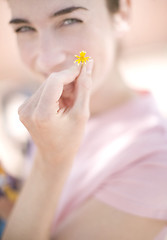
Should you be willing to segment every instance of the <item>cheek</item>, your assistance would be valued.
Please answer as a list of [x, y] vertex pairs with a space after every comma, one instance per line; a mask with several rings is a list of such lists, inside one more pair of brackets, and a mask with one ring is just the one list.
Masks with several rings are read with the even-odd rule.
[[32, 42], [30, 41], [25, 40], [21, 38], [20, 40], [18, 37], [18, 47], [21, 59], [22, 59], [23, 63], [31, 69], [33, 68], [33, 62], [34, 50], [34, 46]]
[[68, 48], [68, 52], [71, 53], [76, 54], [78, 55], [81, 51], [85, 51], [87, 52], [86, 56], [91, 56], [92, 54], [92, 48], [95, 44], [95, 39], [96, 38], [92, 37], [92, 32], [90, 28], [86, 25], [85, 26], [81, 24], [82, 25], [75, 26], [75, 25], [68, 28], [68, 26], [62, 34], [61, 32], [61, 43], [63, 43], [64, 47], [62, 45], [63, 49], [66, 45], [66, 51]]
[[89, 56], [89, 44], [87, 40], [85, 39], [84, 34], [80, 33], [82, 34], [78, 33], [80, 34], [75, 34], [71, 35], [73, 34], [68, 35], [67, 33], [66, 37], [62, 38], [61, 42], [62, 42], [64, 47], [63, 47], [65, 51], [66, 51], [73, 55], [73, 56], [76, 55], [80, 55], [78, 54], [82, 51], [86, 51], [87, 52], [87, 56]]
[[114, 38], [111, 33], [106, 33], [105, 31], [102, 35], [102, 31], [96, 30], [98, 31], [91, 32], [91, 34], [87, 35], [86, 42], [84, 43], [89, 57], [90, 55], [94, 60], [93, 82], [93, 89], [95, 90], [101, 86], [109, 76], [111, 73], [114, 64], [116, 48]]

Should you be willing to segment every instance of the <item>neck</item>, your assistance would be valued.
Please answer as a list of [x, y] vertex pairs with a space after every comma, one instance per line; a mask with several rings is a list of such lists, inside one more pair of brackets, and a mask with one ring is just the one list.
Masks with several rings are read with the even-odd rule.
[[123, 80], [121, 75], [120, 75], [119, 71], [116, 70], [115, 72], [110, 75], [110, 76], [105, 82], [97, 91], [92, 94], [90, 104], [91, 116], [93, 116], [101, 114], [105, 112], [114, 110], [116, 107], [120, 107], [123, 104], [136, 97], [136, 95], [133, 90], [126, 85]]

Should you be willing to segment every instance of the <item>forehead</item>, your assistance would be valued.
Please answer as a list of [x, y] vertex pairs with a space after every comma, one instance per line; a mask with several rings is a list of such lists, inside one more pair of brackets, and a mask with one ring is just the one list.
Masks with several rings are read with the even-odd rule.
[[24, 17], [29, 18], [35, 16], [39, 16], [40, 17], [50, 15], [56, 11], [58, 11], [64, 8], [75, 6], [79, 7], [79, 6], [87, 8], [93, 11], [100, 9], [102, 10], [103, 7], [106, 7], [106, 3], [105, 5], [106, 0], [20, 0], [8, 0], [9, 5], [12, 13], [12, 16], [17, 17]]

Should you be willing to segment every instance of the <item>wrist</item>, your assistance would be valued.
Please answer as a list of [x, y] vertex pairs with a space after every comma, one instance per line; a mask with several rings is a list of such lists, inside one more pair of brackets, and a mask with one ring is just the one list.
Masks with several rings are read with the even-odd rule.
[[44, 178], [50, 180], [48, 179], [54, 180], [58, 178], [59, 178], [65, 174], [66, 175], [72, 167], [73, 161], [74, 160], [64, 159], [66, 160], [55, 159], [54, 165], [51, 161], [46, 161], [46, 160], [41, 154], [38, 150], [37, 152], [34, 161], [33, 167], [33, 171], [36, 173], [38, 172], [40, 175], [44, 177]]

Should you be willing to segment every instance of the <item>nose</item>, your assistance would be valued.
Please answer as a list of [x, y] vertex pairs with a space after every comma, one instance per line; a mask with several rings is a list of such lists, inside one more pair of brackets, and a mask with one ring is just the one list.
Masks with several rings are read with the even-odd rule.
[[40, 40], [38, 51], [37, 53], [35, 63], [36, 61], [36, 67], [39, 72], [42, 73], [47, 76], [48, 75], [53, 72], [60, 71], [63, 67], [65, 63], [66, 57], [66, 55], [65, 50], [60, 41], [54, 39], [48, 36]]

